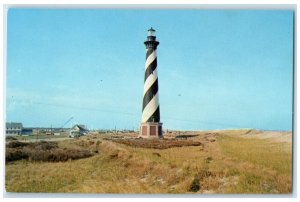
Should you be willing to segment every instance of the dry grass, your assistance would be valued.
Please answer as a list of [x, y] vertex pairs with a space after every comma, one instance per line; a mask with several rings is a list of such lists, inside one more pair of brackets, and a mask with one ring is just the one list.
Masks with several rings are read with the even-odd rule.
[[290, 144], [273, 142], [269, 140], [255, 139], [246, 139], [238, 137], [231, 136], [227, 136], [223, 135], [218, 138], [221, 147], [225, 154], [230, 156], [237, 160], [242, 161], [246, 161], [256, 165], [272, 169], [276, 171], [280, 174], [285, 173], [291, 173], [292, 169], [292, 148]]
[[[14, 161], [6, 165], [6, 190], [10, 192], [58, 192], [91, 193], [208, 193], [291, 193], [291, 145], [278, 143], [263, 139], [249, 139], [233, 135], [228, 132], [224, 133], [215, 131], [210, 133], [204, 132], [192, 137], [194, 142], [205, 142], [202, 146], [176, 147], [163, 149], [131, 147], [132, 146], [104, 140], [100, 136], [82, 138], [78, 140], [71, 140], [57, 143], [60, 148], [73, 149], [86, 149], [95, 153], [92, 157], [78, 160], [54, 163], [44, 162]], [[241, 131], [244, 135], [247, 131]]]
[[[238, 162], [235, 166], [239, 173], [239, 180], [237, 185], [232, 187], [228, 190], [229, 192], [244, 193], [291, 193], [292, 187], [291, 185], [292, 181], [292, 149], [290, 144], [284, 143], [273, 142], [269, 140], [257, 139], [249, 139], [238, 137], [221, 135], [218, 140], [222, 150], [226, 156], [230, 157], [234, 162]], [[228, 164], [232, 165], [232, 162]]]

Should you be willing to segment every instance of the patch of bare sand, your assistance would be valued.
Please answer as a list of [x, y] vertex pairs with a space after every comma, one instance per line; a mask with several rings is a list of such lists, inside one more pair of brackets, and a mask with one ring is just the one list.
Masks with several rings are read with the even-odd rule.
[[243, 137], [252, 138], [267, 139], [271, 141], [277, 142], [281, 142], [292, 143], [292, 132], [282, 131], [264, 131], [252, 130], [245, 134], [240, 135]]
[[211, 133], [206, 132], [209, 134], [226, 135], [228, 135], [237, 136], [245, 138], [251, 138], [266, 139], [275, 142], [279, 142], [292, 143], [292, 132], [288, 131], [269, 131], [250, 129], [232, 129], [230, 130], [216, 130], [208, 131]]

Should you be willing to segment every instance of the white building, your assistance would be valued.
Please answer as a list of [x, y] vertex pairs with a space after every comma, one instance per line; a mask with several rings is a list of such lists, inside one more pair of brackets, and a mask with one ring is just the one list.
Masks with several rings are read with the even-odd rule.
[[86, 135], [88, 133], [88, 129], [83, 125], [79, 125], [78, 124], [74, 125], [70, 130], [69, 133], [69, 137], [78, 137], [84, 135]]
[[18, 123], [12, 122], [8, 123], [7, 121], [6, 126], [6, 135], [9, 136], [14, 136], [21, 135], [22, 133], [23, 126], [22, 123]]

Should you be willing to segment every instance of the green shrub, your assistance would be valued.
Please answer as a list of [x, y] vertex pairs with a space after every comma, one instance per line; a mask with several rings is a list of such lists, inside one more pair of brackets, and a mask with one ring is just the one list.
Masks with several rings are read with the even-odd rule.
[[193, 180], [191, 185], [190, 186], [189, 191], [191, 192], [195, 192], [199, 191], [201, 187], [200, 186], [200, 181], [198, 177], [196, 175], [195, 178]]

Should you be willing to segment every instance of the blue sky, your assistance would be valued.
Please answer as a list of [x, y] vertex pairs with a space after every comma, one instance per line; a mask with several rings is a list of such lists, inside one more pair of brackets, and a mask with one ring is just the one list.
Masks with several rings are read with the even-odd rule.
[[161, 120], [165, 129], [198, 130], [236, 128], [251, 128], [271, 130], [292, 130], [293, 48], [293, 12], [286, 10], [174, 10], [70, 9], [32, 9], [10, 8], [7, 17], [7, 56], [6, 79], [6, 121], [22, 122], [24, 126], [59, 127], [71, 117], [75, 117], [67, 126], [77, 123], [86, 124], [89, 128], [100, 129], [98, 128], [138, 129], [141, 120], [145, 54], [144, 41], [151, 26], [156, 29], [157, 38], [160, 42], [157, 53]]

